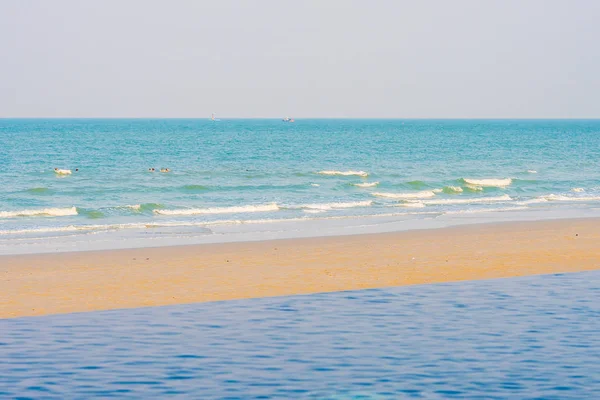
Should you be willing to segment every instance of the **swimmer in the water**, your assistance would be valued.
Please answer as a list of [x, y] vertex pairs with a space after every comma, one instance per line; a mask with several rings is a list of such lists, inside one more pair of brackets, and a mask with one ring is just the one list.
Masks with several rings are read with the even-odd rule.
[[78, 168], [76, 168], [75, 171], [78, 172]]
[[166, 173], [171, 171], [167, 168], [161, 168], [160, 172]]

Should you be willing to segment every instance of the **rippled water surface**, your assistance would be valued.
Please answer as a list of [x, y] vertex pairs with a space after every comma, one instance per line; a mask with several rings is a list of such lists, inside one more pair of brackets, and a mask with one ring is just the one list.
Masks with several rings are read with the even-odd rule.
[[0, 397], [61, 398], [117, 397], [128, 398], [162, 398], [172, 395], [197, 399], [296, 398], [323, 399], [393, 399], [407, 397], [438, 398], [535, 398], [540, 399], [597, 398], [600, 388], [600, 272], [583, 273], [310, 295], [14, 319], [0, 321]]

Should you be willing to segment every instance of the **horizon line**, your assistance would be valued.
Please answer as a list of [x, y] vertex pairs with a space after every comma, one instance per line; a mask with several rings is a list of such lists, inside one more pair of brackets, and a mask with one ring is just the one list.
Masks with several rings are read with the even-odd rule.
[[[331, 117], [293, 117], [294, 120], [600, 120], [600, 116], [592, 117], [361, 117], [333, 116]], [[151, 119], [162, 120], [168, 119], [177, 120], [181, 120], [185, 119], [190, 120], [211, 120], [211, 117], [160, 117], [162, 116], [150, 117], [146, 116], [142, 117], [106, 117], [108, 116], [96, 117], [89, 116], [83, 117], [57, 116], [30, 116], [24, 117], [0, 116], [0, 120], [8, 120], [12, 119], [31, 120], [69, 119], [78, 120], [97, 120], [101, 119], [106, 120], [153, 120]], [[226, 116], [217, 118], [220, 120], [280, 120], [284, 117], [245, 117]]]

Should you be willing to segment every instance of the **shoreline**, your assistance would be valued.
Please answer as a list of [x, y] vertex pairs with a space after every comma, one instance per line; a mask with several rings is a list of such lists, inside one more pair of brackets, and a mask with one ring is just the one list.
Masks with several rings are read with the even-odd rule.
[[100, 231], [94, 232], [91, 236], [84, 232], [59, 236], [21, 237], [0, 236], [0, 257], [5, 256], [118, 250], [210, 244], [248, 242], [258, 242], [270, 240], [292, 239], [403, 232], [408, 231], [431, 230], [479, 224], [515, 223], [531, 221], [544, 221], [600, 218], [600, 209], [561, 208], [557, 209], [488, 211], [472, 213], [438, 214], [432, 212], [428, 215], [412, 214], [381, 214], [299, 219], [277, 219], [260, 222], [250, 221], [230, 224], [226, 223], [211, 225], [209, 229], [203, 224], [152, 226], [152, 224], [144, 228]]
[[305, 294], [410, 285], [512, 277], [541, 274], [574, 272], [600, 269], [600, 255], [597, 250], [600, 239], [600, 218], [579, 218], [528, 222], [499, 222], [393, 232], [259, 241], [184, 245], [177, 246], [0, 256], [0, 290], [4, 295], [0, 305], [0, 318], [6, 318], [239, 299]]

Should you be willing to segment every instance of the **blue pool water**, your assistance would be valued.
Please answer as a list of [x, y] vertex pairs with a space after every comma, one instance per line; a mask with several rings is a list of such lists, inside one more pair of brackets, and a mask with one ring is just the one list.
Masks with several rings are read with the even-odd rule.
[[214, 399], [283, 399], [287, 398], [332, 399], [463, 398], [474, 399], [597, 399], [600, 385], [600, 272], [582, 273], [309, 295], [27, 318], [0, 320], [0, 398], [161, 398], [178, 395], [182, 398]]
[[[37, 243], [71, 243], [65, 249], [89, 249], [91, 242], [109, 248], [122, 239], [132, 239], [132, 247], [188, 242], [241, 240], [262, 234], [264, 238], [346, 232], [361, 233], [366, 225], [372, 231], [404, 229], [423, 222], [438, 226], [469, 220], [537, 219], [546, 216], [600, 216], [600, 120], [546, 121], [420, 120], [299, 120], [292, 124], [274, 120], [78, 120], [28, 120], [0, 119], [0, 253], [25, 252]], [[54, 168], [71, 170], [71, 175], [55, 174]], [[170, 168], [170, 173], [157, 172], [162, 168]]]

